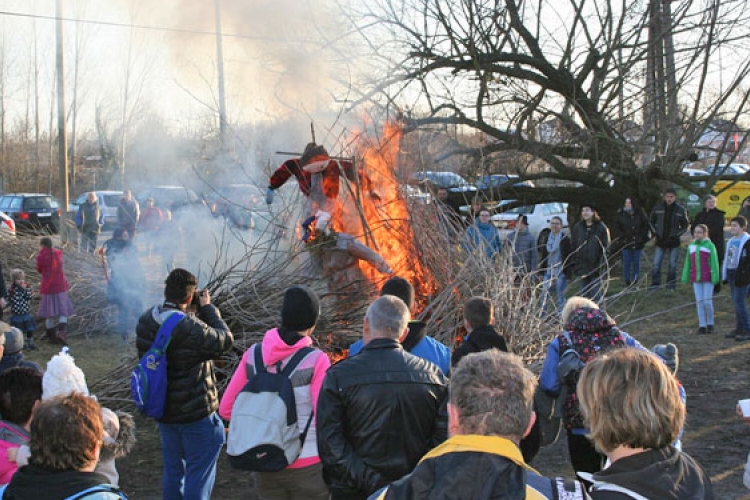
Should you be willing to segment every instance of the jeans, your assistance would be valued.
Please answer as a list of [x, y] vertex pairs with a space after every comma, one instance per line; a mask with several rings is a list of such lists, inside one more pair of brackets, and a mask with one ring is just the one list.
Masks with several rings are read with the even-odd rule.
[[636, 250], [634, 249], [622, 249], [623, 265], [623, 278], [626, 284], [630, 284], [639, 280], [640, 273], [640, 263], [643, 250], [641, 249]]
[[548, 314], [548, 305], [551, 301], [552, 288], [554, 287], [555, 291], [556, 307], [556, 312], [557, 316], [560, 316], [565, 305], [566, 299], [567, 278], [561, 270], [557, 277], [553, 278], [551, 269], [547, 269], [545, 272], [541, 302], [542, 315], [546, 317]]
[[80, 251], [92, 253], [95, 251], [97, 245], [98, 233], [95, 231], [87, 231], [81, 233], [81, 242]]
[[739, 287], [735, 286], [735, 281], [736, 269], [727, 269], [726, 277], [730, 288], [730, 292], [736, 315], [736, 324], [737, 334], [740, 335], [750, 333], [750, 319], [748, 312], [746, 300], [749, 286], [746, 286]]
[[225, 432], [223, 423], [218, 414], [214, 413], [197, 421], [184, 424], [169, 424], [159, 423], [162, 443], [163, 465], [163, 500], [205, 500], [210, 499], [215, 480], [217, 461], [225, 439]]
[[587, 277], [581, 277], [581, 286], [580, 295], [583, 297], [588, 298], [598, 304], [601, 304], [603, 297], [601, 275], [591, 275]]
[[714, 285], [710, 282], [693, 282], [693, 288], [696, 301], [696, 305], [700, 327], [705, 327], [709, 325], [714, 326], [714, 317], [713, 294]]
[[676, 289], [676, 271], [679, 252], [679, 247], [666, 249], [659, 246], [655, 247], [654, 261], [652, 273], [652, 279], [651, 283], [652, 287], [659, 287], [661, 283], [661, 267], [665, 254], [669, 253], [669, 264], [667, 276], [667, 289]]

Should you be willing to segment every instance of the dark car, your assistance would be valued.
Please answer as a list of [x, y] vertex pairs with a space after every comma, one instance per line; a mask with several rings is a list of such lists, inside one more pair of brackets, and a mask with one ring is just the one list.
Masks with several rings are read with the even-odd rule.
[[[519, 176], [512, 174], [494, 174], [490, 175], [485, 175], [480, 177], [475, 184], [483, 198], [489, 200], [494, 200], [498, 201], [502, 199], [511, 197], [516, 198], [522, 198], [524, 197], [512, 189], [516, 187], [525, 188], [531, 188], [535, 187], [534, 183], [528, 180], [524, 181], [519, 181]], [[505, 191], [505, 196], [500, 196], [500, 190], [501, 186]]]
[[45, 230], [55, 234], [60, 231], [61, 210], [59, 201], [51, 195], [39, 193], [13, 193], [0, 196], [0, 210], [12, 218], [18, 231], [29, 230]]
[[463, 205], [471, 204], [477, 192], [477, 188], [469, 183], [462, 177], [454, 172], [442, 171], [420, 171], [412, 174], [408, 180], [408, 184], [419, 187], [421, 190], [436, 194], [439, 188], [445, 188], [448, 192], [448, 202], [457, 207]]

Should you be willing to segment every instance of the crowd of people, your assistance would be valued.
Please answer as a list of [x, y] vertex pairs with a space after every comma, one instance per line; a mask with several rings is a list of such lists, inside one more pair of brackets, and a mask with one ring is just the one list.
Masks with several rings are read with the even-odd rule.
[[[316, 344], [313, 335], [320, 319], [321, 301], [314, 289], [298, 284], [285, 289], [278, 324], [245, 351], [223, 394], [219, 393], [214, 363], [236, 348], [232, 332], [194, 274], [184, 268], [171, 269], [165, 281], [163, 301], [143, 311], [140, 295], [131, 293], [143, 279], [133, 241], [137, 231], [156, 232], [165, 216], [150, 201], [143, 212], [127, 190], [118, 211], [119, 227], [102, 247], [109, 278], [108, 299], [120, 307], [119, 325], [124, 337], [134, 328], [139, 358], [147, 354], [168, 318], [180, 311], [165, 357], [167, 366], [164, 414], [158, 421], [163, 462], [162, 495], [165, 499], [208, 499], [213, 491], [219, 456], [228, 439], [226, 425], [245, 417], [242, 399], [260, 375], [270, 373], [289, 378], [297, 450], [277, 469], [254, 469], [257, 491], [261, 499], [398, 499], [499, 498], [619, 500], [625, 498], [714, 499], [711, 480], [701, 466], [681, 449], [687, 394], [677, 377], [678, 353], [675, 344], [657, 345], [651, 351], [621, 329], [602, 307], [613, 240], [622, 254], [624, 281], [627, 287], [641, 280], [640, 260], [647, 241], [656, 238], [651, 288], [661, 287], [661, 262], [668, 257], [666, 290], [675, 289], [680, 241], [691, 230], [681, 279], [694, 287], [700, 335], [715, 333], [713, 299], [722, 282], [728, 284], [736, 315], [736, 328], [726, 336], [750, 341], [750, 317], [746, 303], [750, 281], [750, 250], [746, 219], [739, 215], [730, 220], [731, 238], [724, 244], [724, 215], [710, 196], [692, 225], [670, 189], [649, 216], [628, 196], [616, 218], [614, 241], [594, 205], [583, 204], [580, 219], [564, 232], [560, 217], [552, 217], [542, 259], [523, 214], [509, 237], [501, 237], [483, 207], [460, 241], [464, 250], [491, 259], [506, 251], [515, 276], [538, 273], [542, 279], [541, 312], [559, 317], [559, 328], [550, 338], [539, 378], [530, 372], [498, 327], [491, 299], [479, 296], [465, 300], [462, 311], [465, 334], [453, 351], [430, 336], [425, 322], [415, 320], [415, 287], [401, 276], [390, 276], [363, 316], [362, 338], [351, 346], [348, 357], [334, 364]], [[124, 498], [114, 462], [132, 447], [132, 417], [102, 408], [88, 392], [83, 375], [65, 350], [53, 358], [45, 371], [24, 359], [23, 349], [34, 349], [34, 320], [30, 308], [32, 292], [21, 269], [11, 271], [11, 287], [1, 297], [11, 308], [10, 326], [0, 322], [0, 482], [2, 499]], [[74, 314], [60, 250], [46, 236], [41, 240], [36, 269], [41, 275], [39, 316], [44, 318], [49, 342], [67, 345], [67, 319]], [[569, 458], [576, 477], [547, 477], [530, 466], [541, 445], [553, 441], [560, 428], [565, 429]], [[94, 192], [81, 209], [82, 250], [96, 249], [101, 220]], [[272, 202], [275, 190], [294, 174], [302, 191], [330, 166], [328, 155], [313, 155], [305, 165], [320, 162], [321, 171], [312, 173], [297, 164], [284, 179], [278, 172], [267, 193]], [[581, 293], [567, 299], [567, 284], [577, 278]], [[553, 401], [551, 412], [542, 411], [542, 400]], [[324, 206], [330, 199], [312, 200]]]

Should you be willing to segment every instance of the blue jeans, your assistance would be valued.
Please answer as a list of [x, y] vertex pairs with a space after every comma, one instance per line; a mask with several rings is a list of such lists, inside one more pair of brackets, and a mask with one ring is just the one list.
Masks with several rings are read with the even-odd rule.
[[634, 249], [622, 249], [623, 265], [623, 278], [627, 285], [628, 284], [638, 281], [640, 274], [640, 263], [643, 250], [641, 249], [636, 250]]
[[693, 286], [699, 322], [699, 327], [705, 327], [709, 325], [714, 326], [714, 317], [713, 294], [714, 285], [710, 282], [694, 282]]
[[563, 272], [559, 272], [558, 277], [553, 279], [550, 268], [545, 271], [545, 272], [541, 302], [542, 316], [548, 316], [548, 306], [551, 301], [552, 288], [554, 287], [556, 303], [556, 312], [557, 316], [560, 316], [565, 305], [566, 301], [566, 297], [565, 293], [567, 286], [567, 278]]
[[679, 251], [679, 247], [666, 249], [658, 246], [655, 247], [654, 261], [652, 273], [652, 279], [651, 283], [652, 287], [659, 287], [661, 283], [661, 267], [665, 254], [669, 253], [669, 264], [667, 276], [667, 289], [675, 289], [676, 285], [676, 270]]
[[736, 315], [736, 324], [737, 334], [740, 335], [750, 333], [750, 318], [748, 312], [746, 301], [749, 287], [745, 286], [739, 287], [735, 286], [735, 281], [736, 269], [727, 269], [726, 277], [730, 288], [730, 292]]
[[210, 499], [215, 480], [217, 461], [225, 440], [225, 432], [223, 423], [218, 414], [214, 413], [204, 418], [188, 424], [159, 424], [162, 443], [163, 465], [163, 500], [205, 500]]
[[581, 287], [580, 296], [590, 299], [596, 303], [601, 305], [603, 297], [601, 275], [592, 275], [588, 277], [581, 277]]

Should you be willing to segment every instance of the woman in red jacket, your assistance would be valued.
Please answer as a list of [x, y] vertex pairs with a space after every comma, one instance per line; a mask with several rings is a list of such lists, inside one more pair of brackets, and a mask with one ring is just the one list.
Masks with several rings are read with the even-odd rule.
[[76, 313], [67, 293], [69, 287], [64, 273], [62, 251], [52, 247], [52, 241], [50, 237], [43, 237], [40, 241], [40, 248], [35, 267], [42, 277], [39, 291], [42, 298], [39, 309], [39, 316], [46, 318], [46, 330], [49, 342], [55, 344], [67, 344], [66, 330], [68, 317]]

